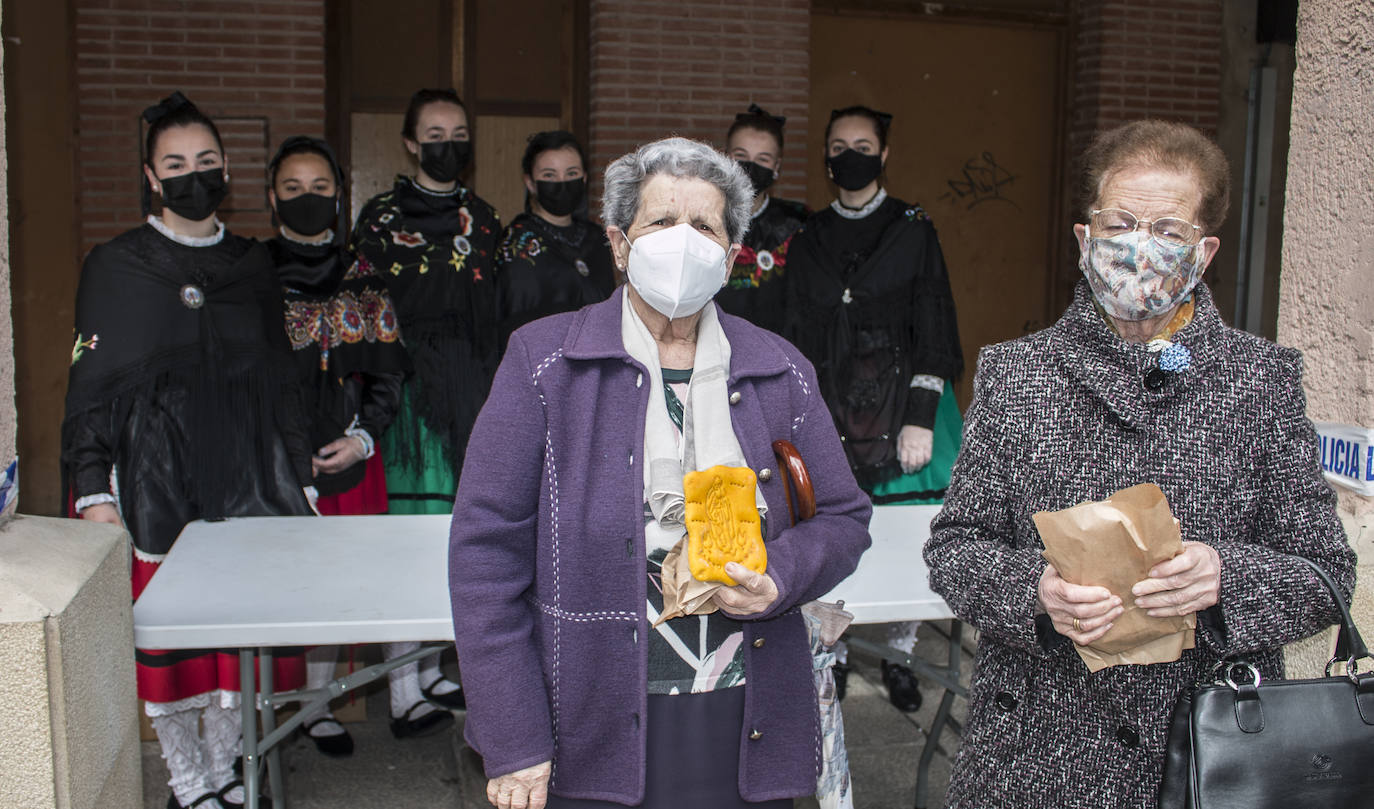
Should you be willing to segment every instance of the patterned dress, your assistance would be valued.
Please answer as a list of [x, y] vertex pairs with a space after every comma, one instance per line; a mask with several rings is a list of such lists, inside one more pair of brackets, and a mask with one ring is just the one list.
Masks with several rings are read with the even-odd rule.
[[[921, 207], [905, 203], [881, 191], [866, 207], [855, 212], [835, 204], [813, 215], [793, 239], [788, 256], [788, 324], [785, 334], [813, 363], [857, 479], [877, 504], [937, 502], [943, 494], [958, 445], [962, 425], [949, 383], [963, 372], [963, 358], [947, 270], [933, 223]], [[895, 446], [901, 429], [909, 424], [935, 431], [932, 461], [914, 474], [902, 474]]]
[[[306, 244], [278, 236], [266, 242], [283, 288], [286, 330], [300, 379], [312, 446], [316, 450], [346, 435], [363, 435], [375, 445], [397, 414], [404, 377], [410, 363], [401, 342], [397, 316], [383, 279], [334, 243]], [[385, 513], [387, 509], [385, 477], [380, 454], [337, 473], [317, 475], [313, 480], [321, 496], [317, 508], [324, 514], [354, 514]]]
[[725, 312], [742, 317], [760, 327], [779, 333], [784, 329], [786, 300], [784, 285], [790, 244], [810, 212], [799, 202], [769, 197], [761, 210], [753, 215], [726, 287], [717, 294], [715, 300]]
[[502, 346], [516, 328], [539, 318], [572, 310], [608, 299], [616, 284], [613, 259], [602, 228], [586, 220], [575, 219], [569, 227], [559, 227], [534, 214], [522, 213], [515, 218], [503, 233], [497, 252], [497, 283], [500, 297]]
[[[281, 294], [268, 253], [260, 244], [224, 231], [205, 239], [174, 238], [155, 217], [149, 223], [94, 248], [84, 263], [76, 303], [76, 329], [63, 426], [63, 469], [80, 508], [95, 501], [114, 503], [133, 539], [132, 590], [137, 599], [187, 523], [200, 519], [311, 514], [302, 486], [310, 484], [310, 453], [283, 324]], [[137, 649], [138, 696], [150, 702], [205, 707], [211, 692], [239, 690], [238, 661], [233, 651]], [[303, 668], [299, 655], [277, 657], [278, 686], [287, 690], [302, 682]]]
[[464, 186], [441, 194], [422, 188], [411, 177], [400, 176], [392, 189], [373, 198], [362, 208], [349, 247], [366, 272], [375, 272], [383, 280], [395, 306], [413, 373], [406, 383], [397, 417], [383, 439], [390, 513], [445, 513], [450, 512], [470, 430], [487, 392], [499, 355], [499, 311], [493, 269], [500, 224], [494, 209]]

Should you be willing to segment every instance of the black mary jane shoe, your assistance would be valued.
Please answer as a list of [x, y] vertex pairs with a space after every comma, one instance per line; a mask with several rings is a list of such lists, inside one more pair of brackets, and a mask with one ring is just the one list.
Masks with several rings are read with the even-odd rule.
[[883, 681], [888, 690], [889, 701], [902, 712], [913, 713], [919, 711], [923, 701], [923, 697], [919, 690], [919, 682], [913, 672], [907, 667], [884, 660], [881, 665]]
[[446, 710], [434, 710], [412, 719], [412, 714], [420, 707], [430, 707], [427, 701], [422, 700], [411, 706], [402, 717], [392, 719], [390, 725], [393, 736], [399, 739], [424, 736], [438, 731], [454, 723], [454, 716]]
[[[227, 797], [227, 793], [239, 787], [244, 787], [244, 782], [237, 778], [227, 784], [216, 793], [207, 797], [216, 797], [224, 809], [241, 809], [246, 805], [242, 802], [233, 801]], [[271, 809], [272, 805], [271, 799], [265, 796], [259, 795], [259, 809]]]
[[[190, 804], [183, 806], [178, 800], [174, 794], [169, 795], [167, 809], [193, 809], [209, 801], [219, 799], [219, 793], [213, 792], [209, 792], [200, 796]], [[238, 804], [233, 806], [242, 806]]]
[[421, 688], [421, 693], [430, 703], [448, 710], [466, 710], [465, 692], [460, 687], [453, 691], [442, 694], [437, 694], [433, 691], [440, 683], [452, 682], [441, 676], [427, 687]]
[[312, 728], [324, 722], [332, 722], [339, 725], [338, 720], [331, 716], [327, 715], [302, 724], [302, 731], [314, 744], [319, 752], [327, 756], [335, 758], [348, 758], [354, 753], [354, 742], [350, 733], [345, 728], [341, 734], [318, 736], [311, 733]]

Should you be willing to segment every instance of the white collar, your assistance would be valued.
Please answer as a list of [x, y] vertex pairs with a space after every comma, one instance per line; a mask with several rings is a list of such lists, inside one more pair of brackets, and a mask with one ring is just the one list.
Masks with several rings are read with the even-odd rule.
[[851, 209], [841, 204], [838, 199], [831, 202], [831, 209], [844, 218], [854, 220], [865, 218], [876, 210], [888, 197], [886, 190], [880, 187], [878, 191], [872, 199], [859, 209]]
[[209, 236], [201, 237], [185, 236], [174, 232], [158, 216], [149, 214], [146, 221], [162, 235], [175, 242], [186, 246], [195, 247], [213, 246], [221, 242], [225, 234], [225, 225], [216, 218], [215, 222], [217, 227], [215, 233]]
[[764, 213], [768, 207], [771, 201], [771, 196], [765, 195], [763, 203], [757, 211], [751, 214], [751, 220], [756, 219]]
[[333, 229], [326, 230], [318, 240], [308, 241], [292, 237], [288, 234], [284, 225], [279, 227], [279, 232], [282, 238], [290, 242], [301, 245], [314, 247], [324, 245], [333, 241], [334, 237], [334, 233]]

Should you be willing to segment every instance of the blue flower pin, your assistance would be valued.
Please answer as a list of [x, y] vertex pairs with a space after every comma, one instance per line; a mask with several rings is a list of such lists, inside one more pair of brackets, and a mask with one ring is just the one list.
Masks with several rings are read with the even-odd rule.
[[1172, 343], [1162, 350], [1159, 361], [1159, 366], [1162, 370], [1170, 372], [1179, 372], [1189, 369], [1191, 361], [1191, 354], [1186, 347], [1178, 343]]

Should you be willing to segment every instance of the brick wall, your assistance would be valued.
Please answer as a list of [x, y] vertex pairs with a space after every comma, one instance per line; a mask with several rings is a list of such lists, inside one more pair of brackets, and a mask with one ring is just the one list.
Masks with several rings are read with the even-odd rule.
[[265, 234], [270, 228], [264, 193], [265, 163], [282, 139], [293, 134], [323, 135], [325, 107], [324, 0], [282, 0], [275, 2], [223, 0], [210, 4], [186, 0], [75, 0], [75, 40], [78, 93], [78, 192], [80, 196], [82, 252], [139, 223], [138, 173], [141, 111], [178, 88], [219, 125], [230, 164], [231, 192], [221, 216], [236, 231], [246, 235]]
[[1070, 134], [1075, 159], [1096, 131], [1140, 118], [1155, 117], [1189, 123], [1211, 134], [1216, 133], [1220, 110], [1222, 19], [1222, 0], [1171, 0], [1166, 4], [1143, 3], [1118, 0], [1088, 0], [1081, 3], [1075, 40], [1073, 106]]
[[591, 0], [590, 138], [593, 164], [599, 174], [609, 162], [643, 143], [673, 134], [709, 141], [722, 149], [729, 124], [753, 101], [773, 114], [787, 116], [783, 174], [776, 191], [781, 196], [800, 200], [805, 194], [805, 153], [808, 123], [810, 0], [755, 0], [745, 3], [728, 3], [721, 0]]

